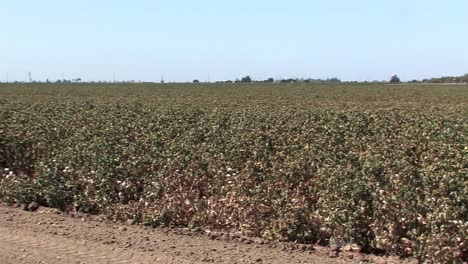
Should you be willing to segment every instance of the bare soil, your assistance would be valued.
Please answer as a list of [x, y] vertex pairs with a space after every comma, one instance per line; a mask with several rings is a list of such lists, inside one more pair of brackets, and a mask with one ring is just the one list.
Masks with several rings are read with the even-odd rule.
[[291, 263], [359, 263], [363, 262], [380, 263], [401, 263], [397, 257], [380, 257], [353, 252], [341, 252], [336, 254], [328, 248], [287, 243], [275, 243], [257, 239], [248, 238], [233, 234], [220, 233], [201, 230], [158, 228], [119, 224], [107, 220], [103, 217], [77, 214], [64, 214], [56, 210], [42, 207], [35, 212], [24, 211], [19, 208], [0, 205], [0, 264], [43, 264], [68, 263], [77, 264], [91, 263], [95, 264], [112, 263], [124, 264], [163, 263], [171, 264], [184, 263], [268, 263], [276, 264]]

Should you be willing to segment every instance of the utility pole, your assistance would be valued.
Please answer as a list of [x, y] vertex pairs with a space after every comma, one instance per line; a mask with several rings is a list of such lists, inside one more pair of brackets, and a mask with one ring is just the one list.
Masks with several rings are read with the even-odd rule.
[[9, 74], [7, 71], [6, 76], [6, 83], [9, 83]]
[[29, 83], [32, 83], [32, 75], [30, 71], [29, 74]]

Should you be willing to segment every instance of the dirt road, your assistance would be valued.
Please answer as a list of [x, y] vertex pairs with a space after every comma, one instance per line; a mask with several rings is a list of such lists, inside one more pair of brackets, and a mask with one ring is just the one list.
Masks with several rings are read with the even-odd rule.
[[[20, 209], [0, 205], [0, 264], [20, 264], [91, 263], [95, 264], [110, 263], [122, 264], [145, 263], [269, 263], [358, 263], [362, 261], [374, 262], [372, 256], [368, 256], [357, 253], [343, 253], [335, 258], [329, 258], [329, 249], [321, 248], [315, 248], [282, 243], [273, 243], [216, 233], [207, 234], [198, 230], [178, 229], [150, 228], [128, 225], [120, 225], [106, 220], [98, 216], [77, 215], [73, 216], [63, 214], [53, 209], [41, 208], [35, 213], [26, 212]], [[392, 263], [391, 259], [386, 258], [386, 262]]]

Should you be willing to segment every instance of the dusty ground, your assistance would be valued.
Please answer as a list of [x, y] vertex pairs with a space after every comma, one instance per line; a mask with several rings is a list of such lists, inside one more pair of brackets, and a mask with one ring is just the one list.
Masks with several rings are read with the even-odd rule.
[[113, 263], [125, 264], [136, 263], [165, 263], [169, 264], [182, 263], [293, 263], [358, 263], [363, 262], [398, 263], [398, 258], [379, 257], [350, 252], [342, 252], [337, 256], [329, 257], [330, 250], [326, 248], [315, 247], [285, 243], [273, 243], [226, 234], [214, 233], [199, 230], [152, 228], [128, 225], [120, 225], [106, 220], [98, 216], [76, 215], [66, 215], [52, 209], [42, 208], [33, 213], [16, 208], [0, 205], [0, 263], [5, 264], [94, 263], [92, 264]]

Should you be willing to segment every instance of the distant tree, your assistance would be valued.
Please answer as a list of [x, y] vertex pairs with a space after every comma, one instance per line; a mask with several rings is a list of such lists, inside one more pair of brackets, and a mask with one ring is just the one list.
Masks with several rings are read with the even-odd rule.
[[284, 83], [294, 83], [299, 82], [295, 79], [291, 78], [287, 79], [283, 79], [279, 82]]
[[194, 81], [193, 79], [193, 83], [199, 83], [199, 80], [195, 79]]
[[401, 82], [400, 78], [396, 75], [393, 75], [390, 80], [390, 83], [399, 83]]
[[269, 83], [273, 83], [274, 82], [274, 78], [269, 78], [263, 82]]
[[243, 83], [251, 83], [252, 81], [251, 77], [250, 76], [246, 76], [242, 78], [241, 81]]
[[461, 78], [462, 82], [466, 82], [464, 83], [468, 82], [468, 74], [466, 74]]
[[334, 78], [327, 79], [326, 82], [335, 83], [339, 83], [342, 81], [338, 78], [334, 77]]

